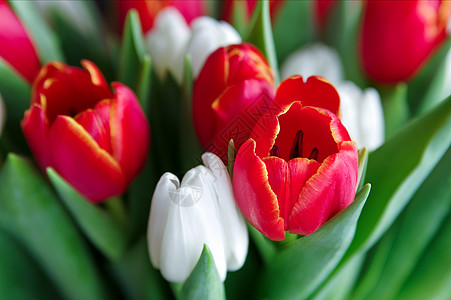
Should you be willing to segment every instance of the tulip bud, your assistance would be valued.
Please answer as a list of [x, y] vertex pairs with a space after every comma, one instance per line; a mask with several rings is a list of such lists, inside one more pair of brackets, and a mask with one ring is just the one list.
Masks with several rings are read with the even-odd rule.
[[349, 81], [345, 81], [339, 56], [335, 50], [323, 44], [319, 43], [307, 46], [295, 52], [284, 62], [281, 73], [283, 78], [298, 74], [307, 77], [315, 75], [322, 76], [335, 85], [340, 96], [340, 118], [343, 124], [347, 129], [352, 140], [356, 142], [359, 148], [365, 147], [369, 150], [373, 150], [379, 147], [384, 141], [384, 118], [380, 96], [375, 89], [370, 88], [363, 91], [353, 83]]
[[271, 106], [273, 97], [274, 81], [272, 71], [263, 55], [252, 45], [244, 43], [221, 48], [214, 52], [207, 60], [194, 84], [193, 93], [193, 117], [196, 132], [202, 146], [220, 157], [223, 161], [227, 161], [227, 150], [230, 139], [234, 140], [237, 147], [247, 140], [250, 132], [261, 114], [265, 113]]
[[1, 137], [6, 120], [6, 110], [1, 93], [0, 95], [0, 137]]
[[243, 265], [247, 254], [248, 238], [246, 226], [235, 205], [230, 178], [224, 165], [218, 157], [211, 153], [206, 153], [201, 156], [205, 166], [199, 166], [188, 171], [180, 184], [178, 178], [170, 173], [164, 173], [157, 185], [152, 200], [148, 228], [149, 255], [153, 266], [160, 269], [163, 276], [166, 280], [173, 282], [184, 282], [195, 266], [202, 252], [204, 243], [208, 246], [212, 254], [220, 278], [224, 281], [226, 276], [226, 270], [237, 270]]
[[360, 50], [362, 64], [365, 71], [370, 78], [381, 83], [394, 83], [411, 79], [417, 73], [427, 60], [442, 44], [447, 37], [446, 28], [451, 12], [451, 6], [449, 1], [390, 1], [368, 0], [365, 4], [362, 24]]
[[156, 17], [162, 10], [168, 7], [173, 7], [179, 11], [189, 25], [193, 19], [206, 14], [206, 1], [174, 0], [163, 0], [141, 1], [120, 0], [118, 3], [118, 9], [120, 24], [121, 24], [120, 28], [122, 29], [128, 12], [131, 9], [136, 9], [140, 17], [143, 32], [146, 33], [153, 28]]
[[99, 202], [109, 197], [123, 194], [128, 185], [141, 169], [147, 154], [149, 139], [149, 129], [147, 121], [136, 97], [129, 88], [118, 82], [113, 83], [114, 93], [110, 88], [98, 68], [91, 61], [82, 61], [83, 69], [68, 66], [59, 62], [48, 63], [42, 68], [33, 84], [31, 107], [26, 112], [21, 124], [26, 139], [40, 167], [44, 170], [48, 167], [52, 167], [66, 180], [83, 195], [93, 202]]
[[7, 0], [0, 0], [0, 59], [5, 61], [9, 65], [28, 81], [32, 82], [40, 67], [40, 63], [33, 43], [25, 28], [12, 9]]
[[237, 154], [234, 166], [233, 187], [237, 205], [246, 219], [263, 234], [273, 240], [283, 240], [285, 231], [295, 234], [306, 235], [313, 233], [323, 224], [354, 201], [358, 172], [358, 155], [356, 146], [336, 115], [339, 105], [339, 96], [330, 83], [319, 77], [311, 77], [304, 83], [301, 76], [290, 78], [281, 83], [276, 93], [275, 102], [283, 108], [277, 115], [267, 114], [261, 117], [250, 134], [250, 139], [243, 144]]
[[180, 84], [183, 78], [185, 57], [185, 51], [190, 35], [190, 28], [181, 14], [174, 7], [169, 7], [160, 12], [155, 21], [153, 29], [146, 35], [148, 49], [153, 61], [157, 73], [162, 79], [166, 79], [166, 72], [169, 71]]

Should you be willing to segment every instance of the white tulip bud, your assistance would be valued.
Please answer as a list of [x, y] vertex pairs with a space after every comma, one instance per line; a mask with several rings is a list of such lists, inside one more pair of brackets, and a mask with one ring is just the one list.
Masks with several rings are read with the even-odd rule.
[[230, 178], [222, 161], [212, 153], [205, 153], [202, 157], [205, 166], [199, 166], [188, 171], [180, 184], [177, 177], [169, 173], [164, 174], [158, 183], [153, 196], [148, 227], [148, 238], [150, 258], [153, 266], [160, 269], [163, 276], [166, 280], [173, 282], [184, 282], [193, 270], [201, 255], [204, 243], [208, 246], [212, 254], [220, 278], [224, 281], [227, 269], [236, 270], [243, 265], [247, 254], [248, 244], [248, 236], [245, 222], [235, 206]]

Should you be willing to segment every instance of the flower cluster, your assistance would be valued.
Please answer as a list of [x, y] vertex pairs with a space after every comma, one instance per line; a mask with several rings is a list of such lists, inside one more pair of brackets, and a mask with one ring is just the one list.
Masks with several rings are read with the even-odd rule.
[[450, 198], [451, 122], [451, 4], [447, 1], [312, 0], [308, 1], [245, 0], [205, 1], [28, 1], [0, 0], [0, 240], [2, 275], [0, 294], [7, 300], [23, 295], [25, 299], [161, 299], [208, 299], [241, 298], [286, 299], [338, 298], [343, 299], [420, 299], [451, 298], [446, 279], [449, 275]]

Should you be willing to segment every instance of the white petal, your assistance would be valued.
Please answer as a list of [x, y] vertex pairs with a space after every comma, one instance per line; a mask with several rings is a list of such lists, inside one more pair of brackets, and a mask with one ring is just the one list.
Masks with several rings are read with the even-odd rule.
[[192, 33], [185, 53], [191, 57], [191, 63], [194, 77], [197, 77], [202, 67], [209, 55], [219, 48], [233, 44], [241, 43], [241, 38], [235, 29], [229, 24], [222, 21], [220, 22], [210, 17], [204, 16], [195, 19], [191, 24], [192, 26]]
[[[175, 197], [175, 199], [184, 199], [182, 206], [172, 201], [169, 209], [168, 220], [162, 245], [161, 262], [161, 270], [163, 277], [172, 282], [184, 282], [192, 271], [198, 260], [201, 254], [204, 244], [208, 245], [214, 259], [217, 270], [221, 279], [225, 281], [226, 271], [226, 263], [224, 251], [224, 244], [220, 224], [215, 213], [215, 208], [213, 204], [209, 190], [203, 185], [202, 178], [198, 178], [202, 181], [202, 186], [196, 186], [194, 191], [190, 185], [183, 186], [175, 192], [181, 194]], [[202, 193], [198, 199], [198, 189], [202, 189]]]
[[340, 106], [341, 116], [341, 121], [348, 131], [352, 140], [356, 141], [358, 148], [367, 147], [368, 150], [374, 150], [382, 144], [384, 140], [384, 120], [382, 106], [379, 94], [375, 89], [366, 89], [364, 92], [357, 86], [353, 82], [345, 81], [336, 86], [341, 102]]
[[168, 7], [159, 13], [155, 21], [154, 27], [152, 29], [147, 35], [147, 44], [149, 52], [153, 60], [153, 63], [159, 76], [164, 79], [168, 70], [173, 74], [178, 83], [181, 83], [183, 78], [183, 71], [185, 55], [184, 54], [185, 48], [190, 36], [190, 30], [184, 18], [178, 10], [172, 7]]
[[215, 155], [211, 153], [206, 153], [202, 155], [202, 160], [206, 167], [210, 169], [214, 177], [213, 185], [214, 185], [216, 193], [216, 202], [220, 216], [225, 239], [225, 248], [227, 260], [227, 269], [232, 271], [241, 268], [245, 261], [248, 249], [248, 234], [246, 225], [243, 218], [237, 208], [235, 204], [231, 182], [229, 175], [222, 161]]
[[152, 264], [156, 268], [160, 268], [162, 243], [167, 221], [168, 219], [169, 207], [171, 203], [170, 194], [178, 189], [179, 185], [179, 181], [177, 177], [170, 173], [165, 173], [160, 179], [153, 194], [150, 211], [150, 215], [148, 225], [148, 230], [147, 234], [148, 238], [148, 247]]
[[322, 76], [335, 85], [343, 80], [343, 74], [342, 67], [339, 56], [335, 50], [321, 43], [316, 43], [302, 48], [295, 52], [287, 58], [281, 68], [281, 75], [283, 79], [287, 78], [294, 75], [302, 75], [305, 79], [311, 76]]
[[373, 88], [369, 88], [363, 91], [363, 96], [361, 102], [362, 112], [360, 116], [361, 132], [364, 139], [362, 142], [364, 146], [368, 148], [369, 152], [376, 149], [383, 144], [385, 138], [385, 134], [384, 117], [382, 105], [380, 97], [377, 91]]

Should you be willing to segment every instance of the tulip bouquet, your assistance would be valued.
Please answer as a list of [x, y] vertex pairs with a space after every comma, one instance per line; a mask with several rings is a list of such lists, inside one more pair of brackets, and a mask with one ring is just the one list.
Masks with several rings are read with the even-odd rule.
[[386, 1], [374, 0], [348, 1], [319, 0], [305, 1], [266, 0], [178, 1], [0, 1], [0, 299], [356, 299], [451, 299], [451, 1]]

